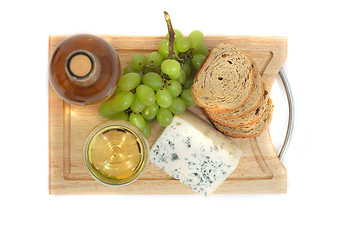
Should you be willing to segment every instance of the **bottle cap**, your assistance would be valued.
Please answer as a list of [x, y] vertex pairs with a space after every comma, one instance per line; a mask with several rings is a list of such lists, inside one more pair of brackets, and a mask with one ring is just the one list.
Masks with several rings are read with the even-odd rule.
[[91, 85], [96, 82], [99, 76], [100, 72], [100, 66], [99, 62], [93, 54], [85, 50], [76, 50], [69, 54], [65, 63], [65, 67], [66, 73], [71, 81], [77, 84], [85, 87]]
[[92, 62], [89, 56], [83, 53], [78, 53], [80, 54], [73, 55], [69, 60], [69, 69], [72, 74], [77, 77], [80, 78], [84, 77], [90, 73], [92, 69]]

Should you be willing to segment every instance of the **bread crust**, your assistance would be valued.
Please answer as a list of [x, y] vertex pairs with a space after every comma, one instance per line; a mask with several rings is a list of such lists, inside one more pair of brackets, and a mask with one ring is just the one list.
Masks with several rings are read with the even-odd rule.
[[[269, 98], [268, 102], [267, 109], [260, 119], [254, 124], [254, 128], [247, 133], [244, 133], [244, 128], [246, 128], [250, 126], [245, 126], [235, 127], [235, 128], [222, 125], [216, 122], [212, 122], [215, 128], [224, 134], [231, 137], [236, 138], [240, 138], [257, 137], [261, 135], [268, 127], [272, 119], [273, 113], [273, 108], [274, 106], [271, 99]], [[261, 123], [262, 120], [265, 124], [259, 128], [259, 126]]]
[[206, 113], [210, 120], [218, 123], [225, 126], [232, 127], [248, 126], [253, 125], [259, 120], [265, 111], [266, 109], [269, 97], [269, 93], [266, 89], [263, 94], [262, 98], [260, 98], [261, 101], [259, 105], [252, 111], [240, 117], [234, 118], [224, 119], [220, 117], [218, 117], [211, 112], [205, 110]]

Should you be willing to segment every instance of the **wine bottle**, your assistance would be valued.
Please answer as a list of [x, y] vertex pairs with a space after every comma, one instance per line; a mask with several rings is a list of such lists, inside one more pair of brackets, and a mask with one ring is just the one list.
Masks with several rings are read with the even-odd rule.
[[72, 104], [83, 105], [91, 104], [103, 101], [113, 94], [118, 83], [121, 71], [120, 61], [115, 50], [109, 42], [102, 38], [94, 35], [86, 34], [77, 34], [69, 37], [63, 40], [55, 49], [50, 59], [49, 68], [49, 80], [56, 93], [64, 100]]

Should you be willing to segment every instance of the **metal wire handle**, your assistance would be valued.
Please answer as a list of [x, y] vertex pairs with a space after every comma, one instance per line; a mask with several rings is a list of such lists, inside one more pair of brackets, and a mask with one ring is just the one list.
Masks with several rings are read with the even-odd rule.
[[294, 101], [293, 97], [288, 80], [285, 72], [283, 68], [281, 67], [279, 74], [282, 80], [286, 93], [288, 101], [289, 111], [288, 127], [287, 130], [285, 139], [282, 147], [278, 155], [278, 156], [281, 162], [282, 161], [285, 153], [289, 145], [292, 136], [294, 123]]

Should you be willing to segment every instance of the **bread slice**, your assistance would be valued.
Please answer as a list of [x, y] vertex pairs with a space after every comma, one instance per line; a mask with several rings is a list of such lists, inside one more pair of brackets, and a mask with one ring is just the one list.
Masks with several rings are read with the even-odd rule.
[[261, 117], [257, 122], [252, 125], [247, 126], [243, 126], [234, 128], [222, 125], [216, 122], [212, 122], [216, 129], [228, 136], [236, 138], [251, 137], [258, 137], [267, 128], [270, 123], [272, 119], [273, 109], [273, 104], [271, 99], [269, 97], [266, 107], [265, 111]]
[[245, 104], [252, 92], [254, 84], [255, 71], [252, 58], [242, 51], [230, 44], [220, 44], [210, 52], [194, 79], [194, 82], [191, 89], [192, 96], [197, 105], [217, 113], [221, 113], [233, 110]]
[[221, 113], [217, 113], [210, 110], [205, 109], [210, 118], [216, 119], [214, 118], [228, 119], [233, 119], [238, 118], [247, 114], [251, 112], [257, 108], [263, 99], [264, 91], [267, 90], [267, 86], [262, 82], [260, 73], [258, 71], [255, 63], [254, 62], [255, 75], [254, 82], [254, 86], [251, 94], [249, 98], [244, 105], [241, 106], [232, 111]]
[[237, 118], [225, 119], [219, 117], [208, 111], [205, 111], [211, 121], [214, 121], [221, 124], [222, 125], [230, 127], [238, 127], [243, 126], [252, 125], [259, 120], [265, 111], [266, 109], [269, 97], [269, 92], [267, 89], [263, 91], [263, 95], [261, 99], [260, 103], [254, 110], [247, 114]]

